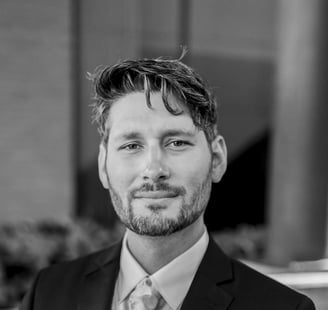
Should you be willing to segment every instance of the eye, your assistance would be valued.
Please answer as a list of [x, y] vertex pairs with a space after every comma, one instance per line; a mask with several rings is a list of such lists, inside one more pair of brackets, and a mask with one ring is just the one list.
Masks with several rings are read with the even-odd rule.
[[176, 149], [181, 149], [186, 147], [192, 144], [188, 141], [182, 140], [175, 140], [170, 142], [169, 141], [168, 146]]
[[186, 145], [186, 142], [182, 140], [179, 140], [171, 142], [171, 146], [172, 145], [177, 147]]
[[141, 145], [137, 143], [130, 143], [126, 144], [120, 147], [120, 150], [135, 151], [141, 148]]

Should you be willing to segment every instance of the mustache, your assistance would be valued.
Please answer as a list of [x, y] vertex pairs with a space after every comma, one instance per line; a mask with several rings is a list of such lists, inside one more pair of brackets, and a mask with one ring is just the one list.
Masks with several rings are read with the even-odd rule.
[[187, 192], [186, 191], [183, 187], [176, 186], [172, 186], [166, 183], [144, 183], [139, 187], [135, 189], [133, 189], [130, 193], [130, 197], [134, 197], [137, 193], [138, 194], [145, 192], [152, 192], [161, 191], [176, 195], [183, 195]]

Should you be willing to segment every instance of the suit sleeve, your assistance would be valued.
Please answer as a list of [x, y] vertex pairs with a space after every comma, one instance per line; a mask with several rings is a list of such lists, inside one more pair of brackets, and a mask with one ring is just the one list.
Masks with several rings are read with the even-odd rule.
[[40, 273], [42, 272], [39, 272], [32, 284], [32, 285], [25, 295], [19, 308], [19, 310], [31, 310], [35, 309], [34, 304], [35, 299], [36, 291], [37, 284], [40, 277]]
[[304, 297], [298, 305], [296, 309], [297, 310], [316, 310], [315, 306], [311, 299], [307, 298], [309, 297], [304, 296]]

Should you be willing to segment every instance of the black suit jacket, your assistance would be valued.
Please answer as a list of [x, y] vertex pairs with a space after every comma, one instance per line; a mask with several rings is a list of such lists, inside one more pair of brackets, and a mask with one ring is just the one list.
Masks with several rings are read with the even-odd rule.
[[[286, 310], [311, 310], [315, 309], [311, 300], [305, 296], [290, 289], [272, 280], [237, 261], [228, 258], [214, 242], [210, 239], [209, 245], [182, 306], [181, 310]], [[52, 266], [40, 272], [31, 289], [25, 297], [20, 310], [110, 310], [115, 284], [119, 269], [121, 242], [110, 248], [74, 261]]]

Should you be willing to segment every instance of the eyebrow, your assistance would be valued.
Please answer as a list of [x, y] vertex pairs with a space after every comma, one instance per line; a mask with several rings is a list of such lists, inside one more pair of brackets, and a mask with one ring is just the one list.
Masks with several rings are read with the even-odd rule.
[[168, 129], [170, 130], [165, 130], [162, 135], [163, 137], [174, 136], [184, 135], [185, 136], [191, 137], [195, 136], [195, 131], [183, 129]]
[[[185, 136], [190, 137], [190, 138], [195, 136], [195, 131], [191, 130], [181, 129], [169, 129], [167, 130], [163, 130], [160, 134], [161, 138], [164, 138], [174, 136], [181, 136], [181, 135]], [[141, 133], [133, 131], [129, 132], [126, 132], [121, 134], [114, 138], [114, 140], [135, 140], [142, 139], [142, 137], [143, 137]]]
[[141, 134], [137, 132], [134, 132], [130, 131], [132, 132], [127, 132], [119, 135], [114, 138], [114, 140], [137, 140], [143, 137], [142, 136]]

